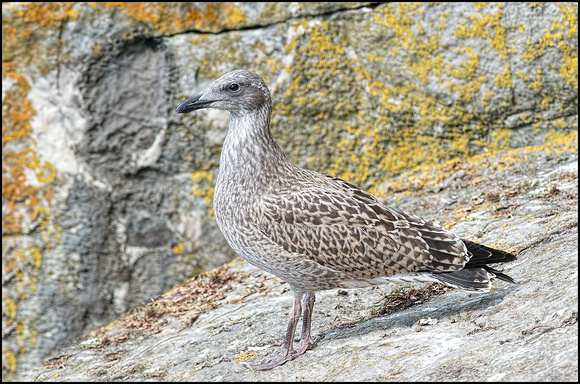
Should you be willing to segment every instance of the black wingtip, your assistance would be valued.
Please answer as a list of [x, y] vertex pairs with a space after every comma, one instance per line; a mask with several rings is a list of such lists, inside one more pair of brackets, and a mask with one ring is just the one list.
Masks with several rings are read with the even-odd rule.
[[473, 255], [465, 267], [481, 267], [489, 264], [510, 262], [517, 259], [516, 255], [497, 249], [491, 248], [481, 244], [468, 240], [462, 239], [468, 250]]
[[517, 283], [514, 279], [498, 270], [495, 269], [489, 266], [489, 264], [504, 263], [513, 261], [517, 259], [516, 255], [500, 250], [496, 249], [468, 240], [462, 240], [466, 246], [468, 250], [472, 255], [472, 257], [464, 267], [465, 269], [482, 268], [489, 273], [495, 276], [497, 279], [511, 283]]

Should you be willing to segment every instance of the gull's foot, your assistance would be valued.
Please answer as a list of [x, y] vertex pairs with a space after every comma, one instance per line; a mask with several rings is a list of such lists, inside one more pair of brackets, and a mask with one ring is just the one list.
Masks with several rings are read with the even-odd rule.
[[313, 342], [312, 338], [308, 337], [307, 339], [301, 339], [298, 346], [293, 350], [293, 355], [297, 356], [303, 354], [312, 346]]
[[283, 352], [272, 357], [264, 359], [260, 364], [248, 365], [253, 370], [268, 370], [282, 365], [288, 361], [292, 360], [292, 354]]

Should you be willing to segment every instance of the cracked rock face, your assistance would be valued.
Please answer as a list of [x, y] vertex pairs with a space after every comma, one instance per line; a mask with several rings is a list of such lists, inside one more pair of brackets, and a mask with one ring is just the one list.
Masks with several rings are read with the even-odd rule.
[[[463, 192], [471, 180], [483, 189], [492, 175], [517, 163], [522, 167], [504, 175], [504, 184], [527, 178], [526, 193], [544, 197], [534, 205], [498, 208], [498, 212], [536, 216], [549, 203], [554, 211], [566, 210], [567, 194], [537, 189], [538, 173], [554, 168], [554, 160], [566, 165], [577, 152], [577, 8], [576, 4], [490, 4], [270, 3], [176, 4], [24, 3], [3, 6], [3, 377], [12, 380], [78, 336], [105, 325], [127, 311], [166, 292], [185, 279], [228, 262], [235, 257], [214, 222], [212, 200], [222, 142], [228, 127], [228, 114], [218, 111], [175, 117], [172, 109], [187, 96], [195, 95], [223, 73], [235, 69], [251, 69], [263, 76], [274, 97], [273, 135], [288, 156], [300, 166], [335, 175], [356, 184], [390, 203], [432, 219], [442, 212], [449, 213], [448, 227], [476, 240], [487, 232], [471, 224], [494, 213], [462, 210], [464, 201], [489, 203], [525, 195], [517, 189]], [[522, 158], [522, 152], [546, 152], [546, 168]], [[412, 200], [409, 191], [441, 192], [442, 200]], [[479, 154], [503, 153], [478, 169]], [[536, 230], [521, 221], [518, 225], [531, 237]], [[436, 175], [427, 170], [442, 163]], [[415, 166], [427, 167], [423, 177]], [[516, 248], [515, 238], [504, 245]]]

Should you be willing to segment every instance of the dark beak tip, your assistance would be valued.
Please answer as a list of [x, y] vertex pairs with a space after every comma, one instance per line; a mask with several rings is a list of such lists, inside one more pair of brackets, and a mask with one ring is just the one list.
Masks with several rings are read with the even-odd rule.
[[177, 106], [175, 110], [175, 114], [186, 113], [194, 110], [199, 108], [199, 107], [203, 105], [201, 104], [196, 105], [196, 102], [200, 99], [202, 95], [198, 95], [198, 96], [188, 99], [182, 102]]
[[174, 114], [178, 114], [182, 113], [183, 107], [182, 109], [182, 104], [181, 104], [176, 107], [174, 112], [176, 113]]

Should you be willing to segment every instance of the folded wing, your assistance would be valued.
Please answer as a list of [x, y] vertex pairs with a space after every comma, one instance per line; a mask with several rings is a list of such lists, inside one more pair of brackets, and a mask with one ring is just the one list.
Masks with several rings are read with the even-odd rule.
[[260, 229], [267, 237], [287, 251], [298, 254], [324, 266], [344, 273], [354, 279], [361, 280], [427, 271], [449, 272], [461, 270], [470, 258], [466, 246], [457, 236], [432, 222], [386, 206], [369, 194], [342, 180], [328, 176], [322, 182], [318, 181], [315, 187], [302, 187], [263, 197], [260, 209], [261, 213]]

